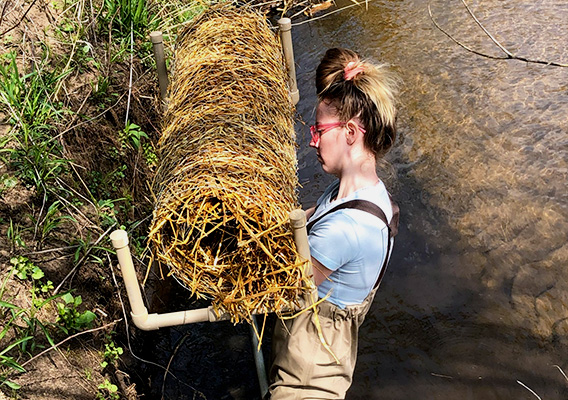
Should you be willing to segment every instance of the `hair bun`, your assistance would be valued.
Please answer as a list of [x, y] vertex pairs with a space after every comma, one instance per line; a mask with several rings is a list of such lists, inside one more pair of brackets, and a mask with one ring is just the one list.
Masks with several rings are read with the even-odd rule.
[[348, 63], [347, 64], [344, 69], [344, 79], [345, 81], [349, 81], [356, 77], [357, 75], [365, 70], [365, 67], [359, 62], [352, 61]]

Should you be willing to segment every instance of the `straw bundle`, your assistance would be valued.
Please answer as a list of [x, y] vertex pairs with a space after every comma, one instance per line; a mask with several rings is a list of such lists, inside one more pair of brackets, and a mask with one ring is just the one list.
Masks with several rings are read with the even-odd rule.
[[287, 77], [279, 41], [262, 16], [250, 11], [238, 10], [225, 6], [212, 8], [197, 18], [179, 37], [175, 57], [175, 69], [170, 89], [170, 100], [159, 145], [160, 165], [154, 186], [157, 202], [149, 237], [156, 258], [169, 266], [170, 273], [180, 280], [197, 296], [211, 298], [213, 306], [229, 313], [233, 321], [248, 320], [254, 310], [268, 312], [296, 306], [296, 299], [307, 290], [303, 264], [299, 262], [289, 225], [289, 212], [297, 206], [296, 189], [297, 185], [293, 111], [286, 84]]

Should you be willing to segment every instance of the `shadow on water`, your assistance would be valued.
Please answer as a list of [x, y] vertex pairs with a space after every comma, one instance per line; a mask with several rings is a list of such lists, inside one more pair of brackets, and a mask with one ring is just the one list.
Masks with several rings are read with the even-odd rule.
[[567, 344], [566, 337], [559, 335], [544, 338], [533, 333], [528, 322], [525, 327], [513, 324], [505, 317], [500, 323], [484, 317], [484, 313], [495, 308], [495, 302], [504, 301], [511, 314], [516, 312], [510, 301], [510, 289], [505, 285], [493, 288], [492, 293], [485, 293], [479, 286], [482, 272], [472, 273], [468, 278], [458, 278], [447, 272], [448, 260], [454, 258], [453, 268], [468, 268], [467, 257], [460, 257], [461, 250], [450, 246], [437, 248], [430, 235], [419, 234], [403, 211], [426, 211], [426, 219], [435, 218], [436, 224], [458, 244], [461, 234], [451, 229], [445, 212], [422, 203], [424, 188], [417, 182], [407, 178], [401, 178], [401, 189], [396, 196], [402, 210], [400, 230], [391, 263], [360, 333], [359, 355], [353, 383], [347, 399], [497, 399], [530, 399], [534, 396], [516, 381], [520, 381], [534, 390], [544, 399], [565, 399], [568, 394], [568, 383], [553, 363], [565, 370], [567, 364], [563, 354]]
[[[243, 323], [234, 325], [226, 320], [212, 323], [205, 322], [161, 329], [157, 331], [145, 332], [135, 329], [130, 330], [134, 333], [133, 341], [135, 354], [160, 366], [144, 363], [140, 364], [138, 381], [149, 398], [178, 399], [220, 399], [261, 399], [254, 359], [249, 325]], [[199, 308], [209, 306], [207, 301], [190, 298], [190, 292], [172, 278], [160, 279], [156, 277], [154, 282], [147, 285], [156, 289], [151, 295], [150, 310], [157, 313]], [[172, 373], [166, 375], [164, 366]]]

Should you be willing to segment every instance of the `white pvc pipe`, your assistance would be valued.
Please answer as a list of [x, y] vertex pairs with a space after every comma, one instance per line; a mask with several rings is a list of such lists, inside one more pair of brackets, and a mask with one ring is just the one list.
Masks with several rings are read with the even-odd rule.
[[169, 82], [166, 64], [164, 52], [163, 40], [163, 36], [161, 31], [154, 31], [150, 33], [150, 37], [153, 45], [153, 49], [155, 58], [158, 76], [160, 91], [161, 99], [166, 101], [167, 97], [167, 91]]
[[[295, 209], [290, 212], [290, 220], [297, 251], [301, 258], [306, 261], [305, 271], [305, 275], [311, 278], [313, 284], [313, 273], [308, 239], [306, 225], [306, 214], [304, 210], [300, 209]], [[304, 307], [312, 304], [317, 298], [317, 291], [313, 290], [312, 292], [305, 295], [304, 298], [305, 303]], [[315, 284], [313, 286], [315, 289]]]
[[297, 85], [294, 56], [291, 33], [291, 19], [285, 17], [278, 20], [281, 43], [283, 48], [284, 57], [288, 68], [289, 78], [290, 93], [293, 104], [296, 105], [299, 100], [299, 91]]
[[150, 315], [144, 304], [128, 245], [128, 238], [127, 233], [123, 230], [115, 230], [110, 236], [113, 246], [116, 251], [118, 260], [125, 284], [129, 301], [131, 308], [131, 314], [133, 322], [139, 329], [146, 330], [155, 330], [163, 327], [180, 325], [198, 322], [212, 322], [220, 320], [228, 319], [228, 315], [224, 314], [217, 316], [212, 307], [161, 314], [154, 313]]
[[[311, 260], [307, 233], [306, 226], [306, 214], [304, 210], [300, 209], [295, 209], [290, 212], [290, 218], [291, 226], [293, 233], [297, 251], [300, 256], [305, 260]], [[308, 263], [306, 272], [311, 276], [311, 263]]]

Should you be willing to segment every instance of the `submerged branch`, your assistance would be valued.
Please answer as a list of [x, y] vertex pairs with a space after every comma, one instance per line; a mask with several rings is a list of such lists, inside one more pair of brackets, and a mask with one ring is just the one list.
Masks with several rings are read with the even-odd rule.
[[469, 47], [456, 39], [439, 25], [435, 19], [432, 13], [430, 4], [428, 4], [428, 9], [429, 15], [432, 21], [437, 28], [455, 43], [466, 50], [480, 56], [487, 58], [501, 60], [509, 60], [507, 59], [523, 61], [529, 63], [543, 64], [549, 66], [568, 67], [568, 64], [536, 59], [527, 58], [513, 54], [491, 35], [491, 34], [484, 26], [475, 15], [464, 0], [461, 0], [470, 15], [476, 23], [500, 50], [504, 52], [507, 56], [495, 56], [477, 51]]

